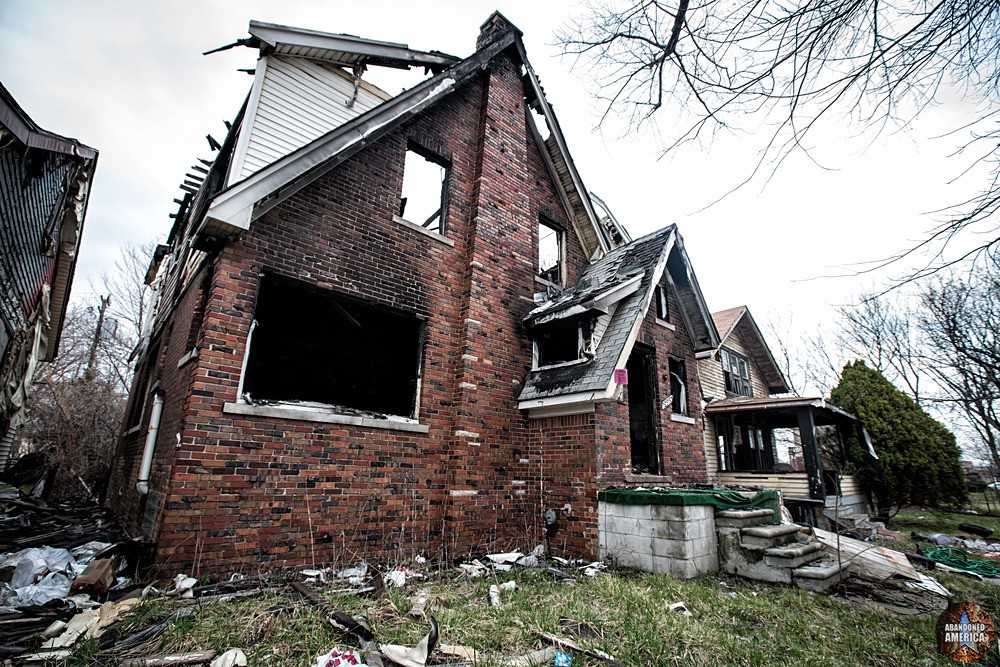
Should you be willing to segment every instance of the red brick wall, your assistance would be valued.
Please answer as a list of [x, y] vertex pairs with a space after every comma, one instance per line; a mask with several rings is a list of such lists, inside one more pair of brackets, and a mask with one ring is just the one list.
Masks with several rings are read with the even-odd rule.
[[547, 547], [553, 553], [596, 558], [598, 542], [597, 503], [596, 495], [599, 487], [596, 483], [598, 473], [597, 450], [595, 443], [595, 419], [593, 413], [531, 420], [531, 451], [539, 458], [540, 478], [531, 492], [541, 496], [541, 512], [551, 509], [556, 513], [556, 522], [546, 528]]
[[[229, 243], [220, 254], [199, 358], [193, 363], [194, 377], [159, 538], [159, 561], [171, 567], [231, 568], [250, 561], [283, 563], [350, 562], [360, 558], [389, 560], [416, 555], [457, 555], [471, 551], [534, 546], [543, 532], [535, 487], [539, 463], [529, 450], [526, 422], [515, 401], [530, 364], [530, 344], [519, 322], [533, 304], [538, 211], [561, 210], [559, 199], [527, 137], [519, 67], [503, 55], [478, 79], [365, 149], [259, 219], [240, 241]], [[280, 275], [426, 318], [422, 387], [417, 418], [430, 429], [427, 434], [224, 413], [223, 406], [236, 400], [244, 349], [262, 271]], [[455, 242], [453, 248], [395, 223], [407, 141], [411, 139], [451, 160], [445, 234]], [[575, 239], [568, 246], [570, 265], [577, 271], [585, 259]]]
[[[162, 494], [166, 489], [176, 447], [176, 439], [184, 420], [184, 413], [195, 363], [191, 360], [179, 369], [178, 364], [190, 351], [188, 344], [195, 311], [200, 306], [202, 278], [212, 267], [206, 264], [192, 279], [187, 290], [183, 292], [171, 316], [151, 337], [148, 351], [156, 350], [156, 358], [149, 358], [149, 351], [138, 369], [136, 380], [133, 384], [129, 401], [130, 410], [134, 402], [145, 402], [137, 428], [130, 428], [121, 440], [112, 465], [110, 481], [105, 501], [125, 520], [126, 529], [136, 535], [141, 533], [143, 517], [150, 502], [158, 503], [162, 508]], [[152, 392], [157, 389], [163, 392], [164, 404], [157, 436], [149, 485], [153, 493], [144, 497], [137, 493], [136, 486], [153, 404]], [[148, 375], [145, 396], [138, 396], [142, 375]], [[150, 536], [155, 538], [157, 526], [154, 522]]]

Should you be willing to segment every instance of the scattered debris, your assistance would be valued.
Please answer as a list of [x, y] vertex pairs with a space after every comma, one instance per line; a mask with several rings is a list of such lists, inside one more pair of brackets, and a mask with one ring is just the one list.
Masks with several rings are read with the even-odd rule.
[[676, 612], [684, 616], [689, 617], [693, 616], [692, 612], [689, 611], [686, 606], [684, 602], [675, 602], [667, 605], [667, 609], [672, 612]]
[[534, 651], [518, 656], [500, 660], [499, 663], [502, 667], [537, 667], [551, 663], [559, 652], [555, 647], [548, 647], [543, 649]]
[[429, 601], [428, 595], [426, 590], [419, 590], [408, 612], [408, 616], [415, 618], [424, 618]]
[[566, 653], [557, 650], [553, 662], [553, 667], [572, 667], [573, 662], [571, 654]]
[[975, 524], [962, 523], [957, 527], [964, 532], [984, 538], [992, 536], [995, 530]]
[[433, 651], [438, 639], [438, 625], [433, 616], [427, 616], [428, 621], [431, 625], [431, 630], [413, 648], [395, 645], [379, 645], [380, 652], [387, 658], [401, 667], [425, 667], [428, 656]]
[[226, 651], [212, 660], [209, 667], [246, 667], [248, 663], [247, 659], [242, 649], [234, 648]]
[[494, 584], [489, 586], [488, 597], [489, 602], [492, 607], [497, 608], [501, 606], [500, 590], [498, 585]]
[[215, 657], [217, 652], [213, 650], [196, 652], [180, 654], [151, 656], [126, 660], [122, 663], [123, 667], [162, 667], [180, 665], [203, 664], [210, 661]]
[[608, 654], [597, 649], [589, 649], [576, 644], [570, 640], [562, 638], [543, 632], [538, 632], [539, 637], [554, 644], [559, 647], [580, 653], [599, 660], [607, 664], [624, 667], [621, 663]]
[[354, 650], [335, 648], [325, 654], [317, 657], [314, 667], [339, 667], [344, 666], [363, 667], [367, 667], [358, 653]]

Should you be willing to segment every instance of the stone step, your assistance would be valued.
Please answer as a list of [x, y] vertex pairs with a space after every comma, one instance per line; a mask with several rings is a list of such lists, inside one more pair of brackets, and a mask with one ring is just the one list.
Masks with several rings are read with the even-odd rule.
[[794, 584], [800, 588], [817, 592], [825, 592], [849, 576], [850, 562], [839, 563], [830, 557], [826, 557], [792, 570], [792, 577]]
[[800, 532], [800, 526], [794, 524], [786, 525], [754, 526], [741, 529], [740, 546], [746, 549], [758, 551], [763, 551], [767, 549], [780, 546], [796, 540]]
[[715, 515], [716, 526], [720, 528], [742, 528], [746, 527], [767, 525], [772, 523], [774, 511], [770, 509], [760, 509], [756, 510], [718, 510]]
[[790, 544], [786, 546], [769, 548], [764, 551], [764, 561], [770, 566], [789, 569], [797, 568], [822, 557], [823, 545], [818, 542], [796, 543]]

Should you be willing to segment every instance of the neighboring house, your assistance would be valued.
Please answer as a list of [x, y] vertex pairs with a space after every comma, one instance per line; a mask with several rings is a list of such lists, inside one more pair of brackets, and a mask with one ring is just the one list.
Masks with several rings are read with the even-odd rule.
[[820, 510], [831, 516], [865, 512], [865, 502], [855, 479], [842, 471], [824, 470], [818, 439], [825, 437], [840, 443], [848, 431], [861, 430], [856, 417], [817, 397], [802, 397], [790, 394], [790, 387], [746, 305], [711, 314], [722, 341], [716, 349], [698, 355], [703, 395], [705, 402], [705, 455], [710, 479], [717, 484], [757, 486], [781, 490], [786, 504], [802, 520], [817, 521]]
[[[216, 156], [187, 187], [171, 234], [149, 270], [159, 301], [138, 358], [126, 426], [113, 466], [107, 499], [132, 532], [156, 540], [161, 564], [231, 568], [246, 561], [292, 563], [457, 554], [533, 546], [545, 538], [554, 550], [594, 557], [598, 554], [597, 491], [610, 485], [706, 482], [696, 352], [717, 350], [720, 341], [680, 237], [672, 226], [633, 241], [583, 186], [516, 29], [496, 12], [483, 26], [474, 55], [464, 59], [353, 37], [251, 22], [249, 43], [261, 51], [252, 91]], [[366, 67], [428, 67], [435, 75], [392, 98], [358, 78]]]
[[97, 159], [97, 151], [74, 140], [40, 129], [18, 105], [8, 91], [0, 84], [0, 469], [6, 467], [16, 430], [24, 422], [26, 401], [37, 362], [53, 360], [58, 350], [60, 335], [67, 308], [85, 214]]

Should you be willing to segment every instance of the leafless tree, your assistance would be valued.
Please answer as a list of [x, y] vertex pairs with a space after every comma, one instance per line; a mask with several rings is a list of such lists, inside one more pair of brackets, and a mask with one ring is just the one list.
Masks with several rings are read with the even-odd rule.
[[765, 323], [765, 337], [793, 393], [800, 395], [814, 395], [818, 392], [821, 396], [827, 396], [836, 383], [844, 363], [843, 356], [835, 340], [824, 331], [823, 327], [817, 327], [810, 331], [799, 331], [791, 317], [773, 316]]
[[[908, 122], [930, 103], [943, 85], [957, 85], [966, 95], [994, 105], [1000, 97], [1000, 3], [971, 0], [950, 0], [907, 2], [888, 0], [792, 0], [782, 3], [729, 0], [626, 0], [597, 0], [582, 17], [556, 34], [564, 52], [590, 74], [605, 108], [602, 120], [621, 111], [632, 124], [641, 124], [669, 104], [671, 117], [687, 114], [689, 121], [667, 141], [667, 150], [684, 141], [712, 135], [718, 128], [737, 129], [749, 123], [773, 122], [773, 132], [757, 166], [776, 165], [790, 150], [802, 148], [804, 139], [820, 119], [838, 110], [866, 127]], [[1000, 206], [1000, 135], [994, 111], [985, 111], [974, 127], [956, 128], [961, 153], [990, 164], [991, 174], [980, 195], [953, 208], [923, 242], [887, 260], [892, 261], [925, 252], [932, 258], [914, 277], [924, 276], [996, 246], [1000, 237], [990, 219]], [[990, 234], [957, 257], [943, 253], [962, 231], [987, 225]]]
[[922, 380], [928, 372], [921, 348], [919, 332], [912, 318], [912, 299], [899, 291], [880, 295], [872, 293], [861, 295], [857, 304], [839, 308], [840, 319], [837, 338], [842, 351], [849, 359], [861, 359], [907, 393], [920, 406], [922, 397]]
[[53, 362], [39, 365], [29, 399], [29, 418], [19, 433], [15, 451], [17, 456], [35, 451], [44, 453], [48, 464], [56, 469], [53, 482], [45, 495], [50, 499], [83, 498], [100, 492], [119, 435], [131, 377], [130, 354], [138, 342], [142, 321], [146, 286], [144, 279], [153, 245], [138, 246], [122, 246], [120, 258], [102, 280], [101, 294], [90, 303], [76, 303], [69, 308], [63, 328], [59, 353]]
[[145, 276], [156, 245], [153, 241], [142, 244], [126, 244], [121, 247], [120, 254], [112, 269], [102, 275], [100, 286], [92, 289], [107, 298], [107, 311], [101, 334], [98, 338], [98, 347], [105, 370], [117, 378], [121, 391], [127, 392], [131, 383], [132, 371], [130, 357], [139, 340], [148, 302], [149, 288], [145, 283]]
[[980, 269], [942, 277], [923, 291], [920, 324], [928, 350], [928, 362], [934, 379], [943, 390], [942, 402], [955, 408], [964, 416], [988, 450], [993, 464], [1000, 469], [1000, 350], [998, 336], [1000, 329], [1000, 258], [992, 254]]

